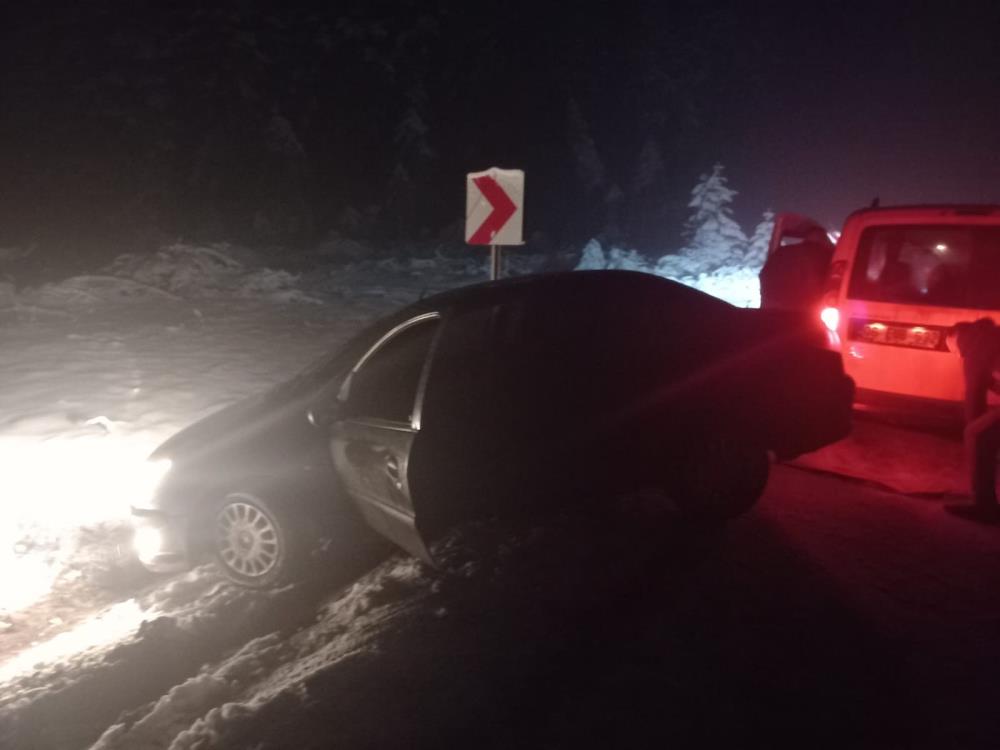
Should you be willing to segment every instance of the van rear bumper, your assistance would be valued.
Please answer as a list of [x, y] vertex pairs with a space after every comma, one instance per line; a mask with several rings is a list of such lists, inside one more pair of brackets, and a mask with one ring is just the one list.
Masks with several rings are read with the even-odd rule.
[[862, 388], [857, 388], [855, 396], [855, 409], [860, 412], [879, 416], [917, 426], [929, 426], [941, 428], [961, 428], [963, 421], [963, 406], [960, 402], [905, 395]]

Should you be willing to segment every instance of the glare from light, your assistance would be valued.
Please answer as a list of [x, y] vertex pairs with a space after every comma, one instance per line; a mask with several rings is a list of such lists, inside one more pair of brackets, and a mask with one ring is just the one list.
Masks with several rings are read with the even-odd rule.
[[0, 611], [14, 612], [23, 609], [46, 594], [81, 546], [81, 530], [107, 523], [126, 523], [130, 514], [130, 504], [142, 503], [169, 469], [169, 463], [146, 461], [152, 442], [133, 436], [107, 434], [42, 438], [25, 436], [0, 436], [0, 606]]
[[940, 243], [934, 246], [935, 252], [939, 254], [943, 254], [947, 253], [949, 248], [946, 244]]
[[820, 314], [820, 317], [823, 323], [830, 332], [836, 331], [839, 325], [840, 315], [838, 308], [834, 307], [824, 307]]
[[737, 307], [752, 308], [760, 308], [759, 278], [758, 273], [753, 270], [746, 268], [728, 272], [717, 272], [709, 274], [701, 274], [695, 277], [691, 276], [667, 276], [674, 280], [723, 300]]
[[14, 549], [0, 549], [0, 569], [3, 573], [3, 581], [0, 585], [0, 611], [13, 612], [22, 610], [47, 594], [51, 589], [59, 575], [61, 565], [50, 556], [35, 554], [18, 554]]
[[136, 530], [133, 539], [133, 546], [140, 560], [148, 561], [156, 557], [162, 548], [163, 542], [163, 536], [161, 530], [147, 525]]

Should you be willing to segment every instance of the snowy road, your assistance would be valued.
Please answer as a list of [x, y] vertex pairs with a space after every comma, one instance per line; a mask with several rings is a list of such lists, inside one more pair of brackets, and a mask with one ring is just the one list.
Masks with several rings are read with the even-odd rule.
[[[6, 748], [62, 748], [95, 747], [587, 747], [695, 746], [898, 747], [991, 747], [1000, 739], [1000, 720], [994, 706], [996, 668], [1000, 665], [1000, 530], [963, 523], [943, 513], [938, 501], [910, 498], [790, 467], [779, 467], [759, 508], [718, 537], [692, 538], [641, 506], [594, 512], [528, 529], [467, 526], [438, 546], [444, 570], [430, 571], [403, 557], [391, 557], [338, 594], [336, 572], [315, 585], [264, 595], [233, 590], [204, 569], [148, 592], [139, 604], [164, 613], [110, 647], [7, 685], [0, 700], [0, 735]], [[384, 550], [373, 549], [357, 566], [376, 564]]]

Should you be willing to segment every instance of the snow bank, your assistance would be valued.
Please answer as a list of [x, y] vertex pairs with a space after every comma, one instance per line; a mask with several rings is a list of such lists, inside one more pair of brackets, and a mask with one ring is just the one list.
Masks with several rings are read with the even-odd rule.
[[739, 307], [760, 307], [758, 268], [740, 265], [714, 266], [698, 255], [686, 252], [666, 255], [654, 262], [634, 250], [628, 250], [612, 247], [605, 250], [597, 240], [590, 240], [583, 250], [575, 270], [594, 270], [607, 269], [630, 270], [654, 274], [695, 288]]
[[[489, 281], [489, 248], [448, 246], [432, 249], [409, 247], [387, 257], [374, 257], [317, 267], [303, 274], [302, 282], [312, 293], [336, 297], [352, 303], [379, 298], [387, 305], [401, 306], [426, 296], [458, 287]], [[576, 252], [539, 253], [525, 248], [505, 248], [502, 257], [502, 277], [507, 278], [558, 270], [571, 270], [576, 260]]]
[[539, 649], [562, 648], [593, 607], [606, 611], [608, 594], [635, 580], [666, 550], [663, 524], [647, 510], [608, 509], [595, 513], [557, 514], [544, 524], [485, 520], [462, 525], [434, 544], [437, 571], [403, 554], [384, 561], [338, 592], [330, 586], [314, 600], [303, 585], [265, 594], [209, 587], [205, 575], [191, 575], [167, 597], [158, 594], [155, 605], [168, 613], [146, 624], [135, 638], [116, 647], [114, 658], [87, 662], [90, 676], [78, 668], [66, 671], [59, 690], [40, 690], [20, 702], [10, 717], [23, 738], [37, 740], [37, 727], [25, 717], [55, 716], [62, 706], [78, 703], [95, 681], [129, 683], [154, 664], [157, 670], [147, 679], [164, 681], [172, 652], [189, 667], [147, 700], [118, 695], [118, 716], [101, 700], [91, 704], [95, 720], [77, 729], [78, 745], [101, 721], [112, 717], [92, 748], [103, 750], [143, 747], [196, 748], [212, 747], [397, 746], [401, 721], [405, 725], [409, 744], [452, 746], [439, 733], [464, 714], [484, 719], [461, 744], [474, 745], [491, 724], [487, 715], [495, 675], [508, 674], [512, 685], [531, 677]]
[[[89, 311], [111, 304], [159, 301], [246, 299], [279, 304], [301, 303], [320, 304], [322, 299], [301, 290], [299, 275], [282, 270], [257, 267], [248, 251], [227, 245], [201, 246], [179, 243], [150, 254], [123, 254], [98, 273], [78, 276], [6, 296], [0, 291], [0, 311], [11, 308], [19, 320], [33, 321], [46, 315], [73, 315], [83, 310]], [[251, 265], [239, 260], [240, 255], [247, 258]]]
[[185, 298], [232, 296], [265, 300], [281, 303], [321, 303], [318, 298], [308, 295], [297, 288], [298, 276], [286, 271], [267, 268], [249, 268], [237, 258], [248, 255], [248, 251], [225, 244], [207, 246], [176, 243], [149, 255], [126, 254], [118, 257], [105, 271], [110, 276], [122, 280], [127, 287], [130, 282]]
[[760, 297], [758, 275], [754, 270], [742, 268], [722, 269], [695, 277], [668, 277], [730, 303], [738, 307], [749, 308], [756, 308], [760, 306]]
[[[205, 737], [203, 732], [190, 732], [192, 714], [199, 716], [208, 708], [224, 703], [233, 695], [236, 684], [226, 673], [255, 669], [270, 646], [274, 646], [280, 641], [275, 634], [247, 643], [226, 665], [226, 670], [216, 673], [206, 670], [173, 687], [153, 705], [149, 711], [130, 727], [124, 724], [115, 724], [106, 731], [90, 750], [111, 750], [115, 748], [160, 747], [181, 748], [195, 747], [192, 741], [198, 735], [203, 740], [212, 740], [211, 736]], [[169, 745], [164, 740], [168, 738], [173, 738]]]

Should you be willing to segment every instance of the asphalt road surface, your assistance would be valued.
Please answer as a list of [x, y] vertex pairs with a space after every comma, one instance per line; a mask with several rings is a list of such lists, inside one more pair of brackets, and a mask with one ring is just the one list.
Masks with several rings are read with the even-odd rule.
[[679, 746], [916, 747], [1000, 747], [1000, 527], [985, 527], [950, 517], [939, 500], [901, 496], [844, 479], [778, 466], [758, 508], [706, 547], [678, 549], [676, 564], [651, 572], [631, 610], [622, 610], [613, 643], [565, 701], [589, 703], [592, 710], [574, 709], [558, 733], [560, 746], [646, 746], [684, 740]]

